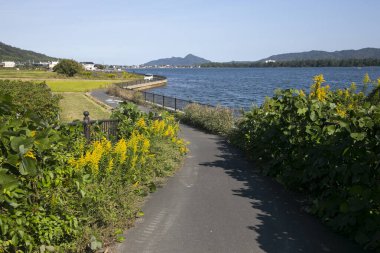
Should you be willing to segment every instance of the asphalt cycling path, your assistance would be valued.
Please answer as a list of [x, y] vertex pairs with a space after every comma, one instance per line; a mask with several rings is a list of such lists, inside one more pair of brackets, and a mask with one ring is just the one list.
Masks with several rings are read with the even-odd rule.
[[[230, 146], [221, 138], [181, 124], [181, 137], [189, 141], [189, 152], [182, 167], [174, 177], [170, 178], [165, 186], [149, 196], [143, 208], [145, 215], [136, 221], [135, 227], [125, 232], [126, 240], [115, 247], [114, 251], [132, 253], [201, 253], [205, 252], [226, 253], [251, 253], [255, 252], [284, 253], [303, 252], [307, 253], [332, 252], [345, 253], [356, 252], [364, 252], [359, 246], [345, 238], [332, 232], [318, 220], [302, 211], [302, 206], [293, 195], [271, 179], [260, 175], [254, 170], [254, 166], [245, 160], [239, 152]], [[92, 91], [91, 95], [115, 108], [120, 99], [106, 95], [103, 90]]]

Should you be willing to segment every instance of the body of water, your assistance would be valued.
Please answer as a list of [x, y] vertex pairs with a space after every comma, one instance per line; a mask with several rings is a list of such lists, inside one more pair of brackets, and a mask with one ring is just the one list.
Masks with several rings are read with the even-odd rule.
[[333, 89], [349, 87], [352, 82], [357, 82], [358, 91], [362, 89], [362, 79], [367, 72], [373, 80], [380, 78], [380, 67], [367, 67], [359, 68], [353, 67], [351, 68], [211, 68], [189, 69], [148, 69], [130, 70], [140, 73], [148, 73], [166, 76], [168, 79], [168, 84], [163, 87], [156, 88], [149, 90], [157, 94], [165, 95], [193, 101], [215, 105], [219, 104], [225, 106], [237, 108], [249, 108], [252, 104], [256, 104], [260, 105], [264, 100], [266, 96], [272, 96], [275, 90], [279, 88], [283, 89], [292, 88], [303, 89], [308, 92], [314, 76], [320, 74], [324, 75], [326, 82]]

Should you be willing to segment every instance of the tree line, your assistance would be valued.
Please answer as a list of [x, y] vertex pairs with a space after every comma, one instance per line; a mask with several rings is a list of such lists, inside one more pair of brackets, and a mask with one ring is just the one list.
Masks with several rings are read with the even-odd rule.
[[376, 66], [380, 66], [380, 59], [375, 59], [370, 58], [366, 59], [343, 59], [339, 60], [335, 59], [308, 60], [301, 60], [283, 61], [269, 62], [267, 63], [262, 61], [252, 62], [223, 62], [225, 63], [217, 62], [213, 62], [202, 64], [201, 67], [206, 68], [221, 68], [225, 67], [232, 68], [243, 68], [280, 67], [359, 67]]

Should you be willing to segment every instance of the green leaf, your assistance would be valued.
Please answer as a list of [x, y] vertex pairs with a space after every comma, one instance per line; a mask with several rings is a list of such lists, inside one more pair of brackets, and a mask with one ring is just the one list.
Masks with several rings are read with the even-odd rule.
[[[11, 143], [11, 147], [13, 151], [20, 152], [20, 146], [22, 146], [23, 144], [22, 150], [24, 151], [30, 148], [31, 144], [33, 143], [33, 139], [32, 138], [28, 138], [24, 136], [14, 137], [13, 135], [10, 139]], [[24, 154], [23, 152], [22, 154]]]
[[18, 184], [18, 180], [17, 177], [13, 176], [14, 175], [7, 174], [7, 170], [5, 169], [0, 169], [0, 185], [2, 185], [4, 189], [5, 188], [9, 188]]
[[310, 118], [312, 121], [316, 121], [317, 117], [315, 111], [312, 111], [310, 114]]
[[28, 175], [35, 176], [37, 172], [37, 162], [33, 158], [27, 157], [22, 157], [22, 161], [20, 164], [19, 168], [19, 172], [23, 175]]
[[347, 121], [340, 121], [338, 122], [340, 126], [340, 127], [345, 129], [349, 132], [351, 132], [350, 125], [351, 124]]
[[117, 242], [122, 243], [124, 240], [125, 242], [125, 237], [123, 236], [119, 236], [116, 238]]
[[335, 132], [336, 127], [334, 125], [330, 125], [324, 128], [326, 129], [328, 135], [333, 135]]
[[360, 132], [362, 133], [352, 133], [350, 134], [351, 138], [356, 139], [354, 140], [360, 141], [364, 139], [367, 135], [365, 132]]
[[305, 108], [300, 108], [297, 110], [297, 114], [300, 115], [304, 115], [308, 110], [308, 108], [304, 107]]

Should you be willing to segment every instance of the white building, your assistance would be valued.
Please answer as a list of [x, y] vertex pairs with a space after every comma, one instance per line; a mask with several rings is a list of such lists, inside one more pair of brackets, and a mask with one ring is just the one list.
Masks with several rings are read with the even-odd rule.
[[59, 62], [60, 61], [51, 61], [53, 62], [49, 62], [49, 69], [53, 69]]
[[270, 60], [266, 60], [265, 63], [275, 63], [277, 61], [273, 60], [269, 59]]
[[92, 62], [81, 62], [82, 65], [86, 71], [92, 71], [96, 70], [95, 64]]
[[14, 68], [16, 65], [16, 63], [12, 61], [3, 61], [2, 64], [4, 68]]

